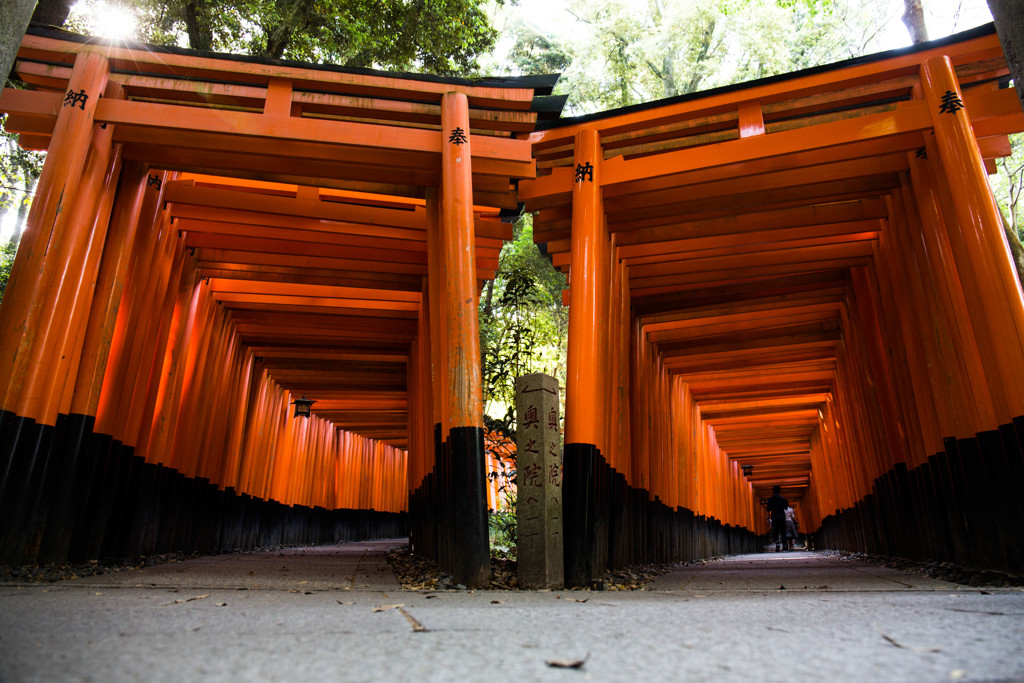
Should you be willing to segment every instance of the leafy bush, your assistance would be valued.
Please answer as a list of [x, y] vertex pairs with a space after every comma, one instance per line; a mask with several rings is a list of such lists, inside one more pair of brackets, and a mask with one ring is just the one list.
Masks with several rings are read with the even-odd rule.
[[6, 288], [18, 246], [17, 242], [11, 241], [4, 244], [0, 245], [0, 303], [3, 299], [3, 294]]

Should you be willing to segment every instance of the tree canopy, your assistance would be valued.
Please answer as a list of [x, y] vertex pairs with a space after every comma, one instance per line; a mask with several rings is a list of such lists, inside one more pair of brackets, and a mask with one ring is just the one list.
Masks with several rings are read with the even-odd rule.
[[882, 30], [894, 20], [891, 3], [886, 0], [695, 0], [683, 4], [657, 0], [641, 5], [624, 0], [572, 0], [569, 11], [583, 29], [576, 38], [564, 42], [533, 26], [511, 30], [515, 43], [508, 56], [513, 66], [524, 73], [535, 73], [534, 68], [552, 63], [566, 63], [558, 91], [569, 95], [569, 109], [576, 113], [586, 113], [679, 95], [824, 64], [884, 49], [881, 42]]
[[[156, 44], [184, 44], [193, 49], [247, 54], [262, 57], [351, 66], [420, 71], [445, 75], [464, 75], [477, 69], [477, 57], [493, 47], [497, 34], [491, 25], [486, 0], [135, 0], [129, 4], [138, 18], [139, 39]], [[62, 26], [69, 18], [69, 0], [41, 0], [34, 19]]]

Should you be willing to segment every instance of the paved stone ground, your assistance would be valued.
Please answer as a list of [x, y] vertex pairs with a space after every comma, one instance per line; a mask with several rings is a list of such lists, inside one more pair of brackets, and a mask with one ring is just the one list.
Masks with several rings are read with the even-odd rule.
[[[384, 550], [402, 544], [398, 540], [203, 558], [51, 584], [0, 584], [0, 681], [637, 681], [1011, 681], [1024, 679], [1024, 592], [1020, 588], [980, 590], [807, 551], [736, 556], [660, 576], [641, 592], [552, 591], [548, 592], [449, 591], [402, 591], [383, 559]], [[553, 668], [546, 662], [586, 660], [578, 669]]]

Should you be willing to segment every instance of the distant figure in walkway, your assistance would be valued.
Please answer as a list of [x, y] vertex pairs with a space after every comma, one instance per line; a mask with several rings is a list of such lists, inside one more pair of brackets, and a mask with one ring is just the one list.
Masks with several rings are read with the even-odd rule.
[[787, 550], [793, 550], [795, 540], [799, 539], [798, 524], [795, 515], [795, 510], [791, 506], [785, 509]]
[[781, 551], [786, 545], [786, 516], [785, 512], [789, 505], [787, 499], [781, 496], [781, 488], [778, 484], [773, 487], [773, 494], [766, 502], [766, 508], [770, 516], [771, 530], [771, 538], [775, 539], [776, 545], [776, 552]]

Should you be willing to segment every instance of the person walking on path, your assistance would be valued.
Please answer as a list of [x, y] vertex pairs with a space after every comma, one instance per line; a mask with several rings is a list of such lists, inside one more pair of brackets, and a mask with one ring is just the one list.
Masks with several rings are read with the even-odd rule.
[[772, 488], [773, 493], [766, 503], [766, 508], [770, 516], [771, 530], [771, 537], [775, 539], [776, 547], [776, 552], [781, 551], [786, 545], [786, 516], [785, 512], [789, 505], [787, 499], [781, 496], [781, 488], [778, 484]]
[[787, 550], [793, 550], [795, 541], [799, 538], [798, 527], [798, 523], [795, 516], [795, 510], [791, 507], [785, 509]]

